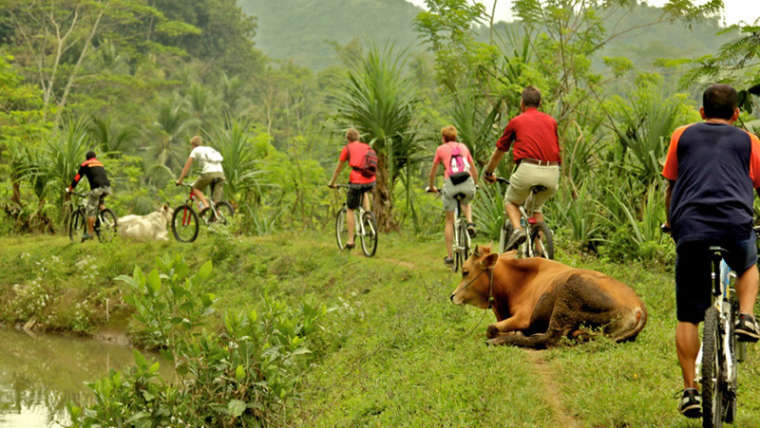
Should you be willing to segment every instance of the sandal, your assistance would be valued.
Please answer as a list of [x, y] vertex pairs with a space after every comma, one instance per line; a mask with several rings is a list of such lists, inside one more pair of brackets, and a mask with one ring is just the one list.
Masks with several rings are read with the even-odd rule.
[[346, 250], [350, 250], [354, 248], [355, 247], [355, 243], [350, 244], [346, 243], [348, 244], [345, 244], [345, 248]]

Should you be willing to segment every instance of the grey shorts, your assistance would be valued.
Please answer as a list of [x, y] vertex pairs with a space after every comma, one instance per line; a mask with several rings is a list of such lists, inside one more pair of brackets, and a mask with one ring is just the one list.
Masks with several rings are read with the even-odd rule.
[[211, 185], [211, 197], [214, 202], [219, 202], [223, 196], [223, 184], [225, 180], [224, 174], [220, 172], [211, 172], [213, 173], [202, 174], [192, 185], [193, 188], [203, 192], [207, 186]]
[[109, 186], [92, 189], [88, 194], [85, 203], [85, 211], [87, 217], [96, 217], [99, 211], [99, 207], [101, 203], [103, 198], [112, 193], [110, 186]]
[[560, 172], [560, 167], [557, 165], [548, 166], [525, 163], [521, 163], [510, 177], [510, 184], [507, 189], [505, 195], [505, 200], [519, 206], [524, 204], [531, 192], [531, 187], [539, 185], [546, 187], [546, 190], [536, 193], [533, 204], [534, 208], [534, 212], [541, 212], [543, 203], [556, 193], [558, 187]]
[[468, 204], [474, 197], [476, 190], [473, 178], [471, 177], [459, 184], [455, 185], [448, 178], [444, 180], [444, 185], [442, 191], [442, 197], [443, 209], [448, 212], [455, 211], [457, 205], [457, 201], [455, 197], [458, 193], [464, 196], [461, 202], [462, 206]]

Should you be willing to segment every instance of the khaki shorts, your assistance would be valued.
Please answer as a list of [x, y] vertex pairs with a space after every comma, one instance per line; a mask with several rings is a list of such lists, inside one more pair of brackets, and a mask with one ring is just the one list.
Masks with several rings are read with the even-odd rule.
[[224, 174], [220, 172], [211, 172], [213, 173], [202, 174], [192, 185], [193, 188], [204, 192], [207, 186], [211, 185], [211, 197], [214, 202], [218, 202], [222, 200], [223, 194], [223, 183], [225, 180]]
[[476, 190], [474, 182], [471, 176], [467, 180], [456, 185], [453, 184], [450, 179], [445, 179], [442, 191], [442, 195], [443, 209], [448, 212], [455, 211], [457, 204], [457, 200], [453, 197], [460, 193], [464, 195], [464, 197], [461, 202], [462, 205], [466, 205], [473, 199]]
[[85, 202], [85, 208], [86, 216], [92, 218], [96, 217], [99, 211], [99, 207], [101, 203], [103, 198], [112, 193], [110, 186], [96, 188], [90, 191]]
[[558, 186], [560, 173], [560, 169], [559, 165], [545, 166], [526, 163], [521, 163], [510, 177], [510, 184], [507, 189], [505, 195], [505, 199], [514, 204], [519, 206], [523, 205], [528, 197], [531, 193], [531, 187], [539, 185], [546, 187], [546, 190], [540, 192], [535, 195], [533, 204], [534, 208], [534, 212], [541, 212], [543, 203], [556, 193]]

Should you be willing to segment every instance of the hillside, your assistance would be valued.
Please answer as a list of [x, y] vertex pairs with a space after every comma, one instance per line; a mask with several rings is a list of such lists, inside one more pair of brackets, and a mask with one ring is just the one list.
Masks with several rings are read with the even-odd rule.
[[[413, 26], [414, 17], [422, 10], [404, 0], [284, 0], [273, 2], [250, 0], [237, 0], [243, 11], [257, 19], [256, 45], [269, 56], [279, 59], [291, 59], [296, 63], [316, 70], [338, 62], [333, 43], [344, 45], [355, 39], [365, 42], [383, 43], [389, 40], [402, 47], [417, 46], [419, 42]], [[657, 58], [669, 58], [696, 57], [715, 52], [720, 45], [731, 39], [730, 35], [715, 36], [720, 30], [717, 19], [702, 21], [689, 26], [682, 22], [664, 22], [654, 26], [643, 26], [644, 23], [656, 21], [661, 14], [661, 9], [655, 7], [639, 6], [630, 11], [625, 10], [612, 14], [605, 14], [605, 27], [609, 33], [629, 28], [637, 28], [615, 37], [603, 51], [601, 56], [624, 56], [630, 58], [637, 66], [647, 69]]]
[[337, 62], [333, 42], [343, 45], [356, 38], [365, 41], [372, 41], [381, 44], [389, 40], [404, 47], [416, 44], [417, 40], [412, 23], [420, 9], [403, 0], [281, 0], [277, 1], [237, 0], [244, 12], [257, 18], [258, 27], [255, 42], [259, 48], [272, 57], [282, 59], [292, 59], [298, 64], [316, 69], [320, 69]]

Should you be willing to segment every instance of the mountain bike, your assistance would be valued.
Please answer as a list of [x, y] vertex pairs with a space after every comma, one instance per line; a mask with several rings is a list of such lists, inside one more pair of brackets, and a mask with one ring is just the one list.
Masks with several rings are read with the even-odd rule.
[[[372, 257], [376, 252], [378, 240], [378, 230], [376, 220], [374, 214], [370, 211], [365, 210], [361, 202], [358, 209], [354, 210], [355, 222], [355, 236], [360, 238], [362, 250], [365, 256]], [[336, 215], [336, 224], [335, 228], [337, 245], [340, 250], [346, 249], [346, 242], [348, 242], [348, 232], [346, 220], [347, 214], [347, 204], [344, 202], [341, 208]], [[343, 184], [338, 184], [334, 187], [348, 189], [351, 185]], [[366, 197], [366, 192], [362, 197]]]
[[[171, 228], [174, 236], [178, 241], [187, 243], [192, 242], [197, 238], [199, 231], [199, 225], [202, 223], [207, 226], [218, 225], [224, 227], [228, 226], [231, 222], [234, 212], [232, 205], [225, 201], [214, 202], [211, 198], [207, 199], [210, 205], [204, 208], [197, 214], [193, 207], [193, 203], [196, 197], [193, 192], [192, 185], [184, 183], [180, 185], [189, 188], [189, 195], [185, 202], [176, 208], [172, 215]], [[215, 181], [211, 183], [211, 194], [213, 194], [213, 186], [222, 184]]]
[[[541, 257], [549, 259], [554, 259], [554, 251], [553, 234], [546, 222], [538, 221], [532, 216], [535, 207], [534, 202], [536, 194], [546, 190], [546, 187], [541, 185], [531, 186], [530, 194], [524, 204], [519, 209], [521, 216], [521, 226], [526, 233], [526, 241], [517, 247], [518, 257]], [[502, 253], [506, 250], [506, 245], [507, 241], [513, 232], [513, 227], [508, 217], [509, 216], [505, 216], [504, 224], [501, 229], [499, 243], [499, 252]], [[499, 182], [509, 185], [510, 183], [508, 179], [501, 177], [494, 177]]]
[[[452, 266], [453, 273], [461, 269], [464, 263], [468, 258], [470, 254], [471, 244], [471, 237], [467, 230], [468, 222], [466, 217], [461, 207], [461, 202], [467, 196], [463, 193], [458, 193], [453, 196], [457, 203], [454, 214], [455, 218], [454, 227], [454, 233], [452, 245], [452, 250], [454, 257], [454, 262]], [[425, 192], [437, 193], [441, 196], [441, 191], [433, 192], [430, 188], [426, 188]]]
[[[76, 241], [83, 234], [87, 231], [87, 220], [85, 202], [88, 196], [87, 193], [77, 192], [71, 192], [79, 198], [76, 207], [72, 213], [68, 224], [70, 241]], [[116, 217], [112, 211], [108, 208], [104, 208], [99, 210], [93, 229], [100, 242], [110, 242], [116, 235], [118, 226]], [[102, 206], [104, 198], [102, 195], [98, 206]]]
[[[730, 269], [724, 259], [726, 250], [719, 246], [710, 246], [711, 260], [711, 269], [710, 278], [712, 285], [711, 304], [705, 313], [702, 342], [696, 361], [696, 380], [701, 386], [703, 428], [721, 427], [724, 422], [733, 424], [737, 406], [737, 363], [743, 361], [746, 353], [746, 342], [738, 341], [734, 330], [739, 310], [739, 303], [735, 288], [736, 273]], [[662, 225], [661, 230], [666, 233], [671, 232], [667, 226]], [[753, 232], [760, 235], [760, 228], [755, 227]]]

